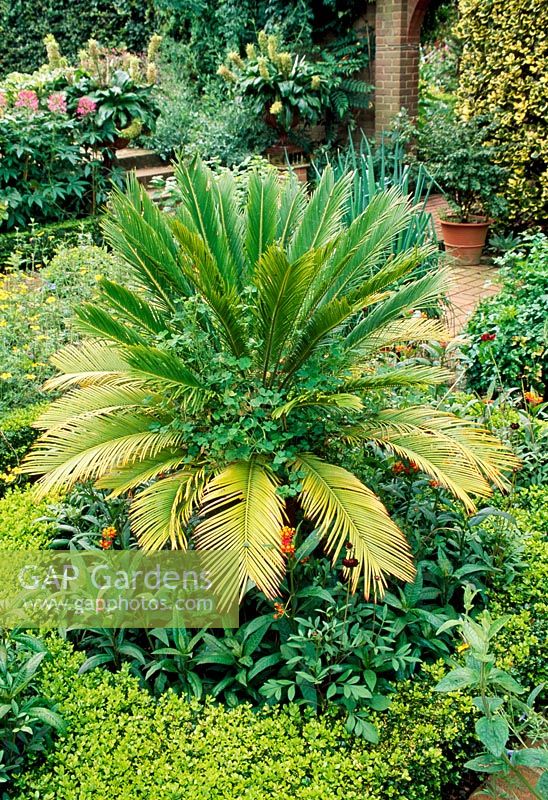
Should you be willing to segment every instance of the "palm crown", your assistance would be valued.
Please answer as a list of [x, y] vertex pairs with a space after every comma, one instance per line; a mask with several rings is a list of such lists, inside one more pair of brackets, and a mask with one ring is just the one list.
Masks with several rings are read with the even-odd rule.
[[500, 471], [515, 465], [512, 456], [488, 432], [430, 407], [385, 407], [390, 387], [440, 383], [448, 378], [444, 369], [411, 363], [388, 366], [381, 354], [396, 343], [448, 339], [442, 323], [409, 313], [433, 304], [447, 281], [442, 270], [416, 278], [416, 267], [431, 252], [425, 247], [392, 255], [392, 242], [408, 224], [412, 208], [395, 190], [377, 195], [362, 214], [347, 226], [343, 221], [351, 190], [351, 174], [337, 181], [328, 167], [310, 198], [292, 179], [280, 185], [275, 175], [251, 174], [243, 202], [229, 173], [217, 178], [197, 160], [176, 170], [182, 202], [173, 216], [162, 213], [132, 179], [125, 194], [116, 192], [104, 230], [115, 251], [131, 265], [133, 278], [129, 287], [102, 280], [99, 304], [82, 306], [76, 313], [85, 339], [60, 351], [53, 360], [60, 373], [49, 386], [66, 392], [38, 420], [45, 431], [27, 460], [27, 471], [42, 475], [42, 491], [90, 480], [116, 494], [133, 491], [131, 514], [134, 531], [144, 549], [192, 547], [236, 551], [239, 561], [238, 591], [244, 593], [250, 579], [269, 596], [276, 596], [286, 566], [280, 546], [281, 529], [300, 513], [314, 526], [335, 561], [347, 542], [358, 565], [349, 576], [354, 590], [363, 575], [365, 594], [382, 592], [388, 574], [409, 581], [415, 572], [406, 539], [375, 494], [348, 470], [324, 459], [333, 441], [355, 447], [373, 443], [413, 462], [468, 505], [505, 481]]

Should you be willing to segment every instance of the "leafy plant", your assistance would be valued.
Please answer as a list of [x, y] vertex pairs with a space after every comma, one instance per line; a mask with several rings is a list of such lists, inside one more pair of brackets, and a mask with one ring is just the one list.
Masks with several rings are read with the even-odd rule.
[[[509, 619], [504, 617], [493, 620], [488, 612], [484, 612], [480, 621], [474, 621], [468, 613], [462, 616], [460, 620], [446, 623], [442, 628], [459, 627], [467, 654], [464, 667], [457, 666], [437, 684], [436, 691], [475, 690], [478, 694], [472, 700], [481, 713], [475, 724], [476, 734], [486, 751], [468, 762], [466, 767], [484, 773], [499, 774], [511, 779], [510, 791], [520, 788], [528, 790], [533, 797], [543, 800], [548, 786], [548, 771], [544, 772], [537, 781], [529, 777], [519, 768], [524, 767], [548, 769], [548, 750], [528, 745], [548, 741], [548, 731], [540, 716], [534, 712], [534, 702], [543, 686], [538, 687], [530, 693], [526, 701], [519, 698], [526, 690], [506, 672], [495, 666], [495, 657], [491, 651], [492, 642]], [[469, 593], [466, 612], [470, 611], [473, 595]]]
[[[540, 232], [523, 236], [520, 242], [497, 261], [501, 267], [502, 291], [493, 298], [485, 299], [475, 311], [466, 329], [472, 341], [463, 348], [465, 359], [467, 381], [473, 390], [491, 394], [507, 388], [523, 388], [531, 391], [532, 405], [539, 405], [542, 399], [548, 399], [548, 328], [546, 322], [548, 311], [548, 238]], [[534, 401], [534, 394], [540, 394], [538, 401]]]
[[392, 284], [415, 269], [431, 248], [417, 248], [390, 258], [394, 238], [409, 224], [411, 205], [394, 190], [379, 195], [349, 227], [342, 222], [352, 178], [336, 181], [328, 168], [310, 199], [293, 180], [281, 186], [274, 176], [251, 175], [245, 209], [238, 207], [229, 175], [218, 181], [198, 160], [176, 168], [184, 201], [173, 218], [162, 214], [132, 178], [126, 195], [115, 193], [105, 231], [114, 249], [131, 264], [134, 283], [146, 294], [103, 280], [101, 302], [81, 306], [78, 326], [90, 336], [84, 343], [64, 349], [53, 360], [62, 373], [50, 381], [50, 388], [75, 388], [53, 404], [37, 423], [47, 429], [26, 461], [28, 472], [42, 475], [42, 491], [89, 480], [118, 494], [139, 488], [130, 506], [133, 527], [143, 548], [186, 547], [189, 535], [196, 547], [237, 551], [240, 565], [237, 585], [230, 583], [230, 591], [244, 595], [250, 579], [270, 597], [275, 597], [286, 566], [279, 542], [284, 522], [295, 523], [296, 507], [318, 529], [335, 562], [345, 542], [351, 544], [357, 567], [348, 573], [353, 590], [363, 576], [365, 594], [381, 594], [388, 574], [409, 580], [415, 572], [404, 537], [374, 493], [350, 472], [321, 458], [329, 441], [373, 443], [414, 462], [473, 509], [472, 495], [487, 496], [492, 483], [506, 484], [500, 471], [514, 466], [514, 457], [489, 433], [429, 406], [387, 407], [387, 387], [444, 382], [446, 370], [414, 364], [384, 370], [378, 353], [393, 342], [448, 338], [440, 322], [405, 314], [432, 302], [444, 288], [446, 277], [440, 270], [391, 291]]
[[454, 216], [459, 222], [473, 222], [475, 215], [486, 215], [496, 218], [503, 212], [504, 202], [499, 192], [501, 184], [506, 174], [504, 169], [496, 163], [496, 150], [490, 142], [491, 122], [487, 117], [475, 117], [469, 120], [459, 119], [454, 113], [443, 117], [434, 117], [421, 130], [419, 138], [419, 157], [450, 199]]
[[37, 674], [48, 652], [39, 638], [16, 632], [7, 637], [4, 632], [0, 644], [0, 751], [3, 757], [0, 761], [0, 783], [10, 783], [14, 772], [18, 771], [38, 754], [43, 754], [50, 745], [53, 731], [64, 732], [65, 728], [63, 720], [49, 701], [41, 695], [36, 686]]

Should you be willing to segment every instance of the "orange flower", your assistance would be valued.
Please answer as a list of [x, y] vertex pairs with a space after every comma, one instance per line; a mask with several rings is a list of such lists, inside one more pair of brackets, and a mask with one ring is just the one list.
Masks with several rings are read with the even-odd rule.
[[286, 611], [286, 610], [285, 606], [281, 603], [279, 602], [275, 602], [274, 605], [275, 614], [273, 615], [274, 619], [278, 619], [285, 615]]
[[295, 552], [295, 546], [294, 539], [296, 532], [295, 528], [284, 526], [281, 530], [281, 552], [285, 555], [289, 556], [293, 556]]
[[539, 405], [544, 400], [541, 396], [537, 394], [533, 391], [528, 391], [524, 393], [525, 400], [531, 405]]

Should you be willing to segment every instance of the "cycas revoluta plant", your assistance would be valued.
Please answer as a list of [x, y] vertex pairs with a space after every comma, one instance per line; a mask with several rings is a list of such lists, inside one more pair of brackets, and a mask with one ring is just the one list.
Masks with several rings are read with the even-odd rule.
[[514, 466], [514, 459], [490, 433], [431, 407], [385, 408], [391, 387], [441, 383], [448, 377], [443, 369], [411, 363], [385, 368], [381, 353], [395, 343], [448, 339], [442, 323], [408, 313], [431, 305], [445, 288], [446, 276], [441, 270], [413, 280], [413, 270], [432, 251], [426, 246], [391, 256], [392, 241], [409, 224], [410, 204], [395, 190], [379, 193], [348, 227], [343, 222], [353, 175], [336, 180], [328, 167], [311, 197], [292, 180], [280, 185], [275, 174], [250, 176], [245, 207], [239, 206], [230, 174], [216, 178], [197, 159], [190, 166], [178, 165], [177, 177], [184, 201], [172, 217], [161, 212], [132, 178], [126, 194], [115, 192], [104, 231], [114, 250], [133, 268], [132, 288], [102, 280], [102, 302], [78, 309], [79, 326], [88, 338], [59, 352], [53, 361], [61, 372], [48, 385], [67, 392], [41, 416], [38, 425], [46, 430], [27, 460], [27, 471], [42, 475], [42, 491], [90, 480], [116, 495], [134, 490], [131, 512], [133, 528], [145, 550], [192, 547], [237, 551], [239, 558], [239, 592], [243, 595], [250, 579], [271, 597], [276, 595], [286, 565], [280, 547], [282, 526], [294, 522], [297, 508], [315, 525], [334, 561], [348, 542], [357, 565], [348, 576], [354, 590], [363, 575], [365, 595], [382, 593], [388, 574], [409, 581], [415, 574], [409, 547], [377, 496], [350, 472], [322, 458], [331, 442], [382, 445], [388, 452], [409, 459], [472, 508], [474, 496], [489, 495], [491, 482], [503, 486], [501, 470]]

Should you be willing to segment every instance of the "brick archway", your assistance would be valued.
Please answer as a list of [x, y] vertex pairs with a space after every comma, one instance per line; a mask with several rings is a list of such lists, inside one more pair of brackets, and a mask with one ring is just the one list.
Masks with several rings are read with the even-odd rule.
[[404, 106], [413, 117], [417, 114], [418, 94], [418, 78], [420, 31], [427, 9], [433, 0], [376, 0], [375, 21], [376, 54], [375, 61], [375, 129], [377, 133], [387, 129], [391, 121]]

